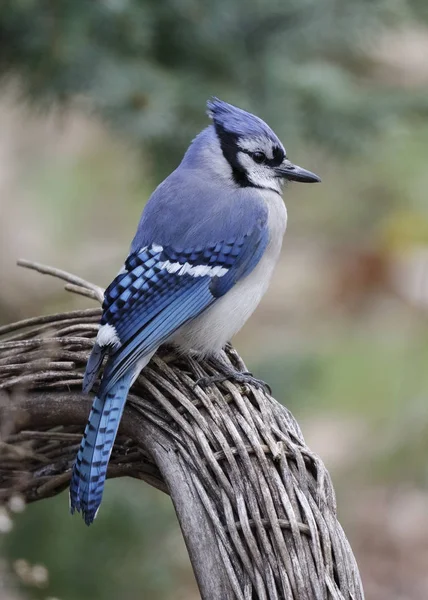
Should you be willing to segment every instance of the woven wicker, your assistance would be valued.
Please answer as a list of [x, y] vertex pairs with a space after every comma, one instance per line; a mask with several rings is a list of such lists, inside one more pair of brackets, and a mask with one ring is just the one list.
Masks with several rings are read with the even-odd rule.
[[[199, 377], [221, 373], [221, 363], [176, 356], [171, 349], [165, 348], [148, 364], [132, 389], [108, 470], [108, 477], [128, 475], [142, 479], [172, 496], [203, 599], [285, 599], [289, 600], [363, 599], [361, 581], [352, 551], [336, 516], [335, 495], [328, 472], [320, 459], [306, 446], [298, 424], [287, 409], [262, 390], [227, 382], [202, 389], [194, 384]], [[91, 309], [31, 319], [0, 328], [0, 391], [3, 395], [1, 460], [0, 467], [0, 500], [20, 491], [29, 502], [57, 494], [67, 486], [71, 468], [90, 406], [90, 399], [80, 393], [83, 369], [97, 329], [100, 309]], [[101, 289], [66, 275], [76, 292], [76, 285], [86, 290], [85, 294], [100, 299]], [[233, 347], [227, 347], [223, 359], [244, 371], [245, 366]]]

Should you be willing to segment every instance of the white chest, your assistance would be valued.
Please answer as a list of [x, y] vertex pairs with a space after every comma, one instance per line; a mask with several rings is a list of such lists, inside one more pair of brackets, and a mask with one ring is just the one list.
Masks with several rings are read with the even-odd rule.
[[262, 258], [252, 272], [235, 286], [201, 315], [181, 328], [174, 336], [173, 341], [183, 350], [187, 352], [191, 350], [204, 355], [217, 353], [241, 328], [256, 308], [268, 287], [276, 264], [278, 260], [287, 223], [287, 212], [282, 198], [276, 193], [266, 191], [263, 195], [268, 207], [269, 242]]

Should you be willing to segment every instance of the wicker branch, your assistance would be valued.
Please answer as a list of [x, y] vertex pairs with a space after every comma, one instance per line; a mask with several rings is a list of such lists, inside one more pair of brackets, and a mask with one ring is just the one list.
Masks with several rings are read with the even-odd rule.
[[[250, 599], [322, 600], [331, 599], [363, 600], [363, 592], [357, 567], [350, 547], [336, 516], [335, 496], [330, 477], [321, 460], [306, 446], [298, 424], [287, 409], [261, 390], [227, 381], [205, 390], [194, 385], [198, 377], [222, 373], [222, 365], [212, 360], [198, 361], [190, 357], [179, 357], [169, 348], [162, 348], [145, 369], [133, 387], [124, 414], [108, 470], [108, 477], [133, 476], [171, 495], [187, 546], [203, 600]], [[68, 485], [71, 469], [92, 400], [80, 392], [84, 366], [95, 336], [100, 312], [98, 308], [29, 319], [0, 328], [0, 394], [1, 426], [0, 501], [19, 491], [30, 502], [58, 494]], [[65, 279], [69, 290], [101, 300], [102, 289], [62, 271], [21, 260], [22, 265]], [[246, 368], [233, 347], [227, 347], [223, 358], [241, 370]]]

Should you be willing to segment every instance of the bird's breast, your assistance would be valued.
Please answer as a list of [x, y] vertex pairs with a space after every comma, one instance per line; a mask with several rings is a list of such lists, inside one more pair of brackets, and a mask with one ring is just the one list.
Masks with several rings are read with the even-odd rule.
[[179, 348], [185, 352], [193, 351], [199, 354], [206, 355], [218, 353], [224, 346], [241, 328], [255, 310], [267, 289], [280, 254], [284, 234], [287, 222], [287, 211], [282, 199], [276, 192], [264, 192], [263, 197], [268, 208], [268, 217], [269, 239], [265, 252], [259, 262], [250, 274], [240, 281], [229, 291], [198, 317], [185, 325], [175, 334], [172, 340]]

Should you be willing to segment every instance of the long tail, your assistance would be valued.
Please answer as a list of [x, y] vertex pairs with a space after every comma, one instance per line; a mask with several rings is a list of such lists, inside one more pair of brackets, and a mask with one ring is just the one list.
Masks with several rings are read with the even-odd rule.
[[70, 487], [70, 510], [73, 515], [75, 510], [81, 512], [86, 524], [89, 525], [93, 522], [101, 502], [108, 463], [116, 436], [130, 386], [133, 378], [131, 374], [125, 374], [104, 397], [95, 397], [87, 424], [73, 469]]

